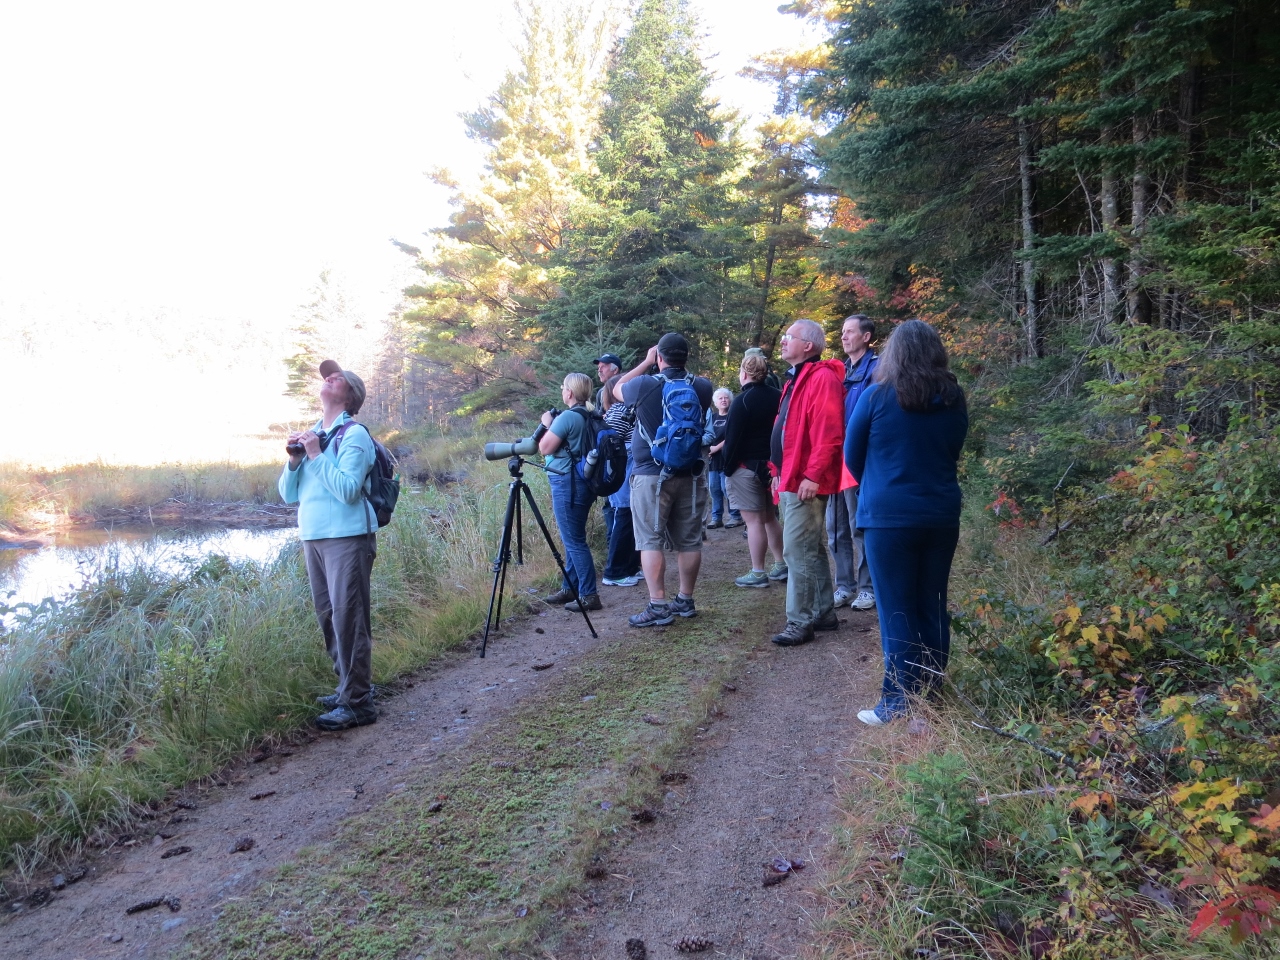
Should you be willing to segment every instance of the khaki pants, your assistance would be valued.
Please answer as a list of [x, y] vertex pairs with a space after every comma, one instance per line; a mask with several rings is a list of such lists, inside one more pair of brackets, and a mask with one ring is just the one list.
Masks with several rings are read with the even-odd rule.
[[782, 492], [780, 496], [781, 519], [783, 531], [783, 558], [788, 568], [786, 611], [788, 622], [809, 625], [833, 612], [833, 586], [826, 541], [825, 520], [827, 497], [818, 495], [804, 502], [794, 493]]

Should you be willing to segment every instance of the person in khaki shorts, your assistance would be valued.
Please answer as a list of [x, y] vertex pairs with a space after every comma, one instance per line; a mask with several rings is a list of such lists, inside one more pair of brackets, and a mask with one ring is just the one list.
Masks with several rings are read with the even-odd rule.
[[[634, 533], [650, 598], [644, 610], [628, 619], [634, 628], [670, 624], [676, 615], [689, 618], [696, 614], [693, 595], [701, 562], [703, 520], [709, 496], [705, 461], [697, 461], [693, 468], [682, 473], [665, 475], [653, 459], [647, 437], [655, 436], [663, 418], [663, 389], [666, 382], [688, 378], [685, 368], [689, 350], [687, 340], [679, 333], [666, 333], [635, 368], [622, 376], [614, 388], [616, 398], [635, 407], [638, 421], [631, 440], [634, 465], [630, 486]], [[680, 584], [677, 597], [668, 601], [665, 591], [665, 544], [676, 550]], [[690, 385], [699, 398], [704, 419], [715, 388], [707, 378], [694, 377]], [[646, 375], [655, 362], [659, 369], [658, 375]]]

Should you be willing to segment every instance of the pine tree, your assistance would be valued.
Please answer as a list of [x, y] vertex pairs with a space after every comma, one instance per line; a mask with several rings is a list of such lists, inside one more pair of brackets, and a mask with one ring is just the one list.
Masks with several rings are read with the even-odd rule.
[[562, 243], [568, 212], [579, 196], [575, 181], [592, 171], [589, 148], [595, 136], [600, 77], [611, 22], [585, 6], [547, 7], [533, 1], [518, 8], [524, 28], [518, 63], [479, 110], [463, 117], [470, 137], [486, 146], [485, 171], [475, 188], [464, 188], [445, 171], [438, 171], [435, 180], [454, 191], [451, 225], [432, 231], [432, 243], [425, 252], [403, 243], [400, 248], [414, 257], [427, 278], [405, 291], [410, 307], [405, 319], [419, 328], [418, 351], [456, 377], [464, 396], [461, 410], [497, 409], [538, 389], [532, 364], [539, 357], [542, 329], [533, 319], [560, 291], [550, 271], [551, 258]]
[[732, 122], [708, 95], [709, 76], [697, 51], [695, 23], [685, 0], [639, 0], [628, 33], [614, 46], [606, 78], [595, 173], [583, 182], [584, 199], [573, 208], [572, 224], [554, 258], [565, 296], [545, 309], [540, 319], [555, 364], [579, 368], [600, 347], [636, 354], [646, 349], [666, 330], [680, 330], [695, 340], [717, 340], [746, 321], [749, 308], [745, 289], [731, 274], [742, 261], [746, 233], [736, 217], [742, 204], [733, 187], [743, 153]]

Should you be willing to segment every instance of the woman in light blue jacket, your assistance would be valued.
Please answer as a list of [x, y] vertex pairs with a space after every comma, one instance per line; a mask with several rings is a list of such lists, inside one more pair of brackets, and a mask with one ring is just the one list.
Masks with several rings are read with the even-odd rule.
[[352, 420], [367, 396], [362, 379], [328, 359], [320, 365], [322, 417], [311, 430], [291, 434], [285, 447], [290, 456], [277, 485], [285, 503], [299, 503], [298, 520], [317, 619], [339, 680], [335, 693], [317, 699], [326, 710], [314, 722], [323, 730], [340, 730], [376, 722], [371, 680], [370, 579], [376, 548], [377, 518], [364, 495], [376, 454], [368, 429]]

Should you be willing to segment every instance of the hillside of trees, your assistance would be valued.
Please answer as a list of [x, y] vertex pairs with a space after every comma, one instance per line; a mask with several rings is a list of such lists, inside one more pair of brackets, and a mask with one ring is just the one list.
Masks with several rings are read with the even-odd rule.
[[986, 931], [1016, 916], [1020, 930], [1049, 929], [1063, 956], [1129, 956], [1142, 935], [1124, 904], [1134, 891], [1168, 881], [1198, 909], [1187, 938], [1224, 926], [1235, 940], [1267, 936], [1280, 922], [1280, 608], [1280, 432], [1274, 409], [1280, 354], [1280, 109], [1280, 17], [1262, 0], [794, 0], [779, 9], [820, 27], [821, 44], [762, 56], [747, 71], [776, 90], [776, 114], [754, 131], [715, 101], [685, 0], [638, 0], [619, 24], [586, 8], [526, 5], [520, 65], [465, 122], [486, 153], [484, 176], [465, 186], [443, 172], [456, 212], [420, 246], [400, 242], [422, 273], [407, 293], [403, 321], [415, 355], [453, 391], [440, 401], [484, 424], [528, 421], [528, 405], [605, 348], [633, 361], [667, 328], [691, 337], [694, 368], [727, 384], [745, 346], [773, 351], [782, 328], [805, 315], [833, 330], [855, 310], [890, 325], [916, 315], [940, 328], [969, 395], [974, 424], [964, 462], [971, 524], [988, 524], [991, 571], [1017, 552], [1032, 565], [1035, 598], [1001, 591], [995, 577], [954, 587], [964, 648], [953, 692], [977, 723], [1041, 756], [1071, 787], [1044, 792], [1031, 823], [1002, 820], [943, 759], [911, 773], [916, 832], [901, 881], [931, 910]]

